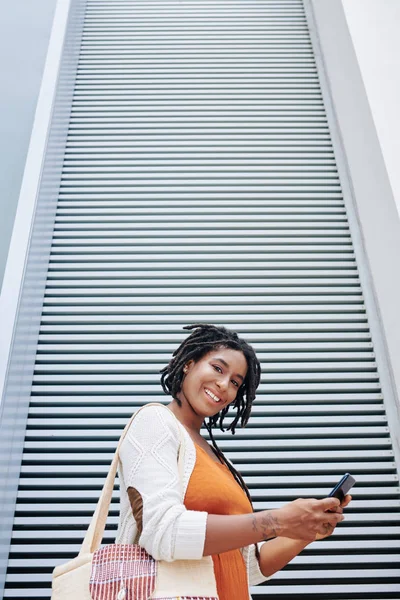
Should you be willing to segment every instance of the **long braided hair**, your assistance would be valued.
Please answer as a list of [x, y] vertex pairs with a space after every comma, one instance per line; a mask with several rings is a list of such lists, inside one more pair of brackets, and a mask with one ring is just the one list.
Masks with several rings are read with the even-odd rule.
[[240, 419], [242, 428], [247, 424], [251, 411], [257, 388], [260, 382], [261, 368], [254, 350], [246, 341], [238, 337], [237, 333], [223, 327], [206, 324], [195, 324], [184, 327], [184, 329], [193, 331], [174, 352], [168, 365], [161, 370], [161, 384], [165, 393], [171, 395], [181, 407], [181, 401], [176, 397], [181, 390], [184, 374], [184, 367], [191, 360], [196, 362], [210, 352], [222, 348], [229, 348], [240, 351], [244, 354], [248, 367], [245, 379], [239, 388], [236, 398], [231, 406], [227, 406], [214, 416], [209, 417], [208, 423], [204, 422], [212, 443], [214, 452], [221, 461], [228, 467], [235, 479], [245, 492], [252, 506], [252, 502], [249, 491], [241, 475], [226, 458], [216, 443], [212, 431], [213, 427], [219, 426], [221, 430], [225, 431], [223, 424], [224, 419], [230, 408], [236, 409], [236, 415], [226, 429], [234, 434], [236, 427]]

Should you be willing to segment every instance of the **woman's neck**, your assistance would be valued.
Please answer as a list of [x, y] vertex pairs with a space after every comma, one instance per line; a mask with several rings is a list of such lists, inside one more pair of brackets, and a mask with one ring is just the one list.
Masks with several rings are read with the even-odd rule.
[[189, 431], [195, 435], [200, 436], [200, 430], [204, 419], [203, 416], [196, 414], [193, 409], [190, 405], [185, 398], [179, 398], [181, 405], [181, 407], [178, 403], [177, 399], [174, 398], [168, 407], [178, 419]]

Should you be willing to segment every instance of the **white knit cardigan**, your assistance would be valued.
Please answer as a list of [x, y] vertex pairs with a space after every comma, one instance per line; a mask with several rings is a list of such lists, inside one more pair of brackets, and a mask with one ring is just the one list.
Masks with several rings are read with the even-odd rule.
[[[196, 460], [196, 450], [193, 442], [186, 430], [167, 407], [160, 405], [152, 405], [143, 407], [134, 419], [120, 448], [119, 476], [120, 482], [120, 515], [116, 543], [133, 544], [138, 532], [127, 492], [128, 487], [134, 487], [140, 494], [143, 500], [142, 531], [138, 543], [154, 558], [161, 561], [192, 560], [202, 559], [205, 540], [207, 512], [187, 510], [183, 503], [185, 494]], [[241, 549], [247, 569], [249, 585], [256, 585], [268, 579], [261, 573], [253, 545]], [[177, 457], [183, 451], [182, 478], [179, 474]]]

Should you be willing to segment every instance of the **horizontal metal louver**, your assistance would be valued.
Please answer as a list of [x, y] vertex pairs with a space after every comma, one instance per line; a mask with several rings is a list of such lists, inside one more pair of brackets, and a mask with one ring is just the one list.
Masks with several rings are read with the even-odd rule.
[[[331, 538], [313, 544], [266, 584], [252, 589], [253, 598], [399, 599], [400, 496], [391, 440], [342, 192], [302, 0], [88, 0], [41, 324], [5, 595], [5, 599], [50, 598], [51, 569], [77, 554], [121, 431], [132, 411], [146, 401], [168, 401], [161, 393], [158, 374], [183, 336], [182, 325], [201, 321], [231, 326], [254, 345], [263, 364], [262, 381], [250, 424], [235, 435], [216, 433], [217, 441], [248, 482], [256, 509], [274, 508], [299, 496], [323, 497], [346, 470], [358, 479], [348, 517]], [[105, 541], [113, 541], [117, 524], [118, 492], [116, 488]]]

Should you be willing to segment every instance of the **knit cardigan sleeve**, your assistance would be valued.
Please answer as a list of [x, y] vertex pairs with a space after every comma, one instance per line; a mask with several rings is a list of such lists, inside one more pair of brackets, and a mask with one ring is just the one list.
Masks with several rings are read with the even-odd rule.
[[132, 486], [142, 498], [142, 519], [139, 543], [147, 552], [157, 560], [171, 561], [181, 559], [202, 559], [206, 532], [207, 512], [187, 510], [183, 503], [182, 483], [178, 470], [178, 451], [181, 438], [177, 421], [173, 414], [163, 407], [150, 406], [143, 408], [134, 419], [120, 448], [120, 464], [126, 489]]
[[[267, 577], [262, 574], [260, 567], [259, 562], [256, 555], [255, 548], [254, 544], [241, 549], [244, 561], [246, 565], [249, 585], [251, 586], [255, 586], [270, 579], [272, 575]], [[258, 545], [259, 552], [261, 550], [261, 546], [267, 542], [260, 542]]]

